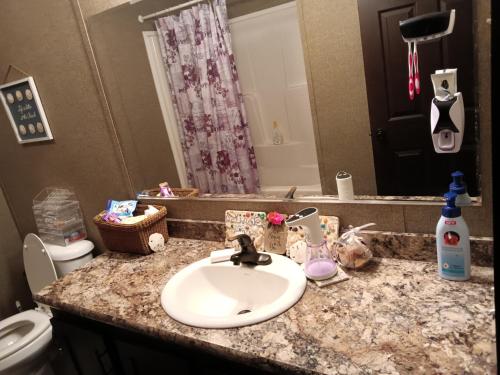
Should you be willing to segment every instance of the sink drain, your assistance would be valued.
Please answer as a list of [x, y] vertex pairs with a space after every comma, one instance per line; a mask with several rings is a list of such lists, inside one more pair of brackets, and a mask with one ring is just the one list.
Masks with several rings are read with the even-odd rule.
[[238, 315], [245, 314], [251, 312], [251, 310], [247, 309], [245, 309], [240, 311], [236, 314]]

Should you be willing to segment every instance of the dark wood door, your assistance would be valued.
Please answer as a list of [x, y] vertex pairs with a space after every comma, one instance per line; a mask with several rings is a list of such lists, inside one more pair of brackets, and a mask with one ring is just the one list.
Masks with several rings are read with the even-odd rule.
[[[472, 0], [358, 0], [358, 5], [373, 149], [378, 195], [441, 195], [446, 192], [451, 181], [451, 172], [458, 170], [464, 172], [470, 195], [478, 195], [476, 147], [477, 125], [474, 88]], [[430, 107], [434, 93], [430, 76], [436, 69], [458, 68], [458, 90], [462, 92], [465, 108], [465, 131], [461, 151], [454, 154], [439, 154], [434, 151], [430, 129]], [[407, 44], [403, 42], [399, 29], [399, 21], [426, 13], [456, 8], [456, 20], [453, 33], [440, 40], [417, 45], [418, 50], [421, 91], [412, 102], [409, 98], [408, 85]]]

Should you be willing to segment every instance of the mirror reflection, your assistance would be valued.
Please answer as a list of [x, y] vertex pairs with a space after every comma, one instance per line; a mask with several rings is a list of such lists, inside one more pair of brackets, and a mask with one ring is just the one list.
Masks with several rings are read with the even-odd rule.
[[[297, 187], [296, 195], [383, 196], [440, 196], [448, 190], [452, 171], [462, 171], [470, 196], [479, 196], [479, 140], [477, 50], [481, 45], [476, 25], [481, 18], [471, 0], [435, 2], [428, 0], [406, 1], [288, 1], [238, 0], [180, 1], [142, 0], [119, 5], [89, 17], [87, 21], [90, 37], [113, 118], [121, 140], [135, 150], [138, 162], [137, 170], [144, 170], [142, 181], [137, 183], [137, 190], [157, 187], [159, 181], [148, 178], [155, 159], [168, 160], [169, 170], [163, 173], [172, 187], [197, 188], [201, 193], [262, 194], [284, 197], [292, 185]], [[408, 23], [406, 32], [399, 24], [404, 19]], [[343, 171], [348, 180], [336, 178]]]

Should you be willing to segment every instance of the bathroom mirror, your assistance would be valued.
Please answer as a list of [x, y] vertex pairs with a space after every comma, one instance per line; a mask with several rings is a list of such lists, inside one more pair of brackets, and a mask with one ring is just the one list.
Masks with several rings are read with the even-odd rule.
[[[451, 181], [450, 173], [456, 170], [464, 172], [470, 196], [480, 197], [479, 135], [482, 124], [479, 117], [480, 90], [490, 89], [478, 73], [490, 68], [488, 59], [478, 60], [478, 51], [490, 48], [488, 35], [478, 35], [477, 23], [485, 21], [489, 14], [481, 14], [483, 8], [471, 0], [443, 1], [418, 0], [376, 1], [364, 0], [318, 1], [258, 0], [226, 0], [232, 49], [252, 145], [255, 152], [256, 170], [260, 183], [260, 194], [247, 195], [284, 197], [291, 186], [298, 186], [295, 196], [337, 195], [336, 172], [343, 170], [352, 174], [356, 199], [439, 200]], [[180, 140], [185, 136], [177, 123], [180, 104], [173, 99], [170, 85], [177, 85], [165, 70], [163, 50], [169, 39], [158, 34], [153, 20], [138, 21], [138, 15], [145, 16], [182, 3], [176, 0], [153, 0], [131, 1], [117, 0], [107, 8], [87, 12], [86, 22], [89, 36], [107, 101], [136, 190], [153, 188], [166, 179], [172, 186], [189, 187], [193, 171], [187, 170], [184, 159], [190, 152]], [[458, 68], [458, 90], [462, 93], [465, 111], [465, 128], [461, 150], [457, 153], [439, 154], [434, 151], [430, 125], [430, 108], [434, 93], [430, 76], [437, 69]], [[399, 21], [419, 15], [453, 8], [457, 10], [453, 33], [443, 39], [418, 45], [420, 93], [410, 100], [408, 92], [408, 48], [399, 31]], [[235, 191], [204, 189], [208, 198]], [[208, 163], [225, 163], [227, 155], [216, 154]], [[211, 124], [205, 126], [198, 136], [206, 136]], [[180, 15], [179, 9], [165, 15]]]

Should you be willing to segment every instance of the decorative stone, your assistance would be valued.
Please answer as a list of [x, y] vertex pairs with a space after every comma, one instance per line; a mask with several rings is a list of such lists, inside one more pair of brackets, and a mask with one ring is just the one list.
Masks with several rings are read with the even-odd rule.
[[238, 250], [240, 250], [240, 245], [235, 241], [229, 241], [228, 239], [238, 234], [245, 233], [251, 237], [257, 250], [264, 251], [264, 242], [265, 228], [267, 225], [266, 216], [265, 212], [246, 211], [228, 210], [225, 213], [226, 238], [225, 243], [225, 247], [233, 247]]
[[165, 240], [162, 234], [158, 233], [155, 233], [150, 235], [149, 239], [148, 244], [150, 248], [153, 252], [161, 251], [165, 250]]

